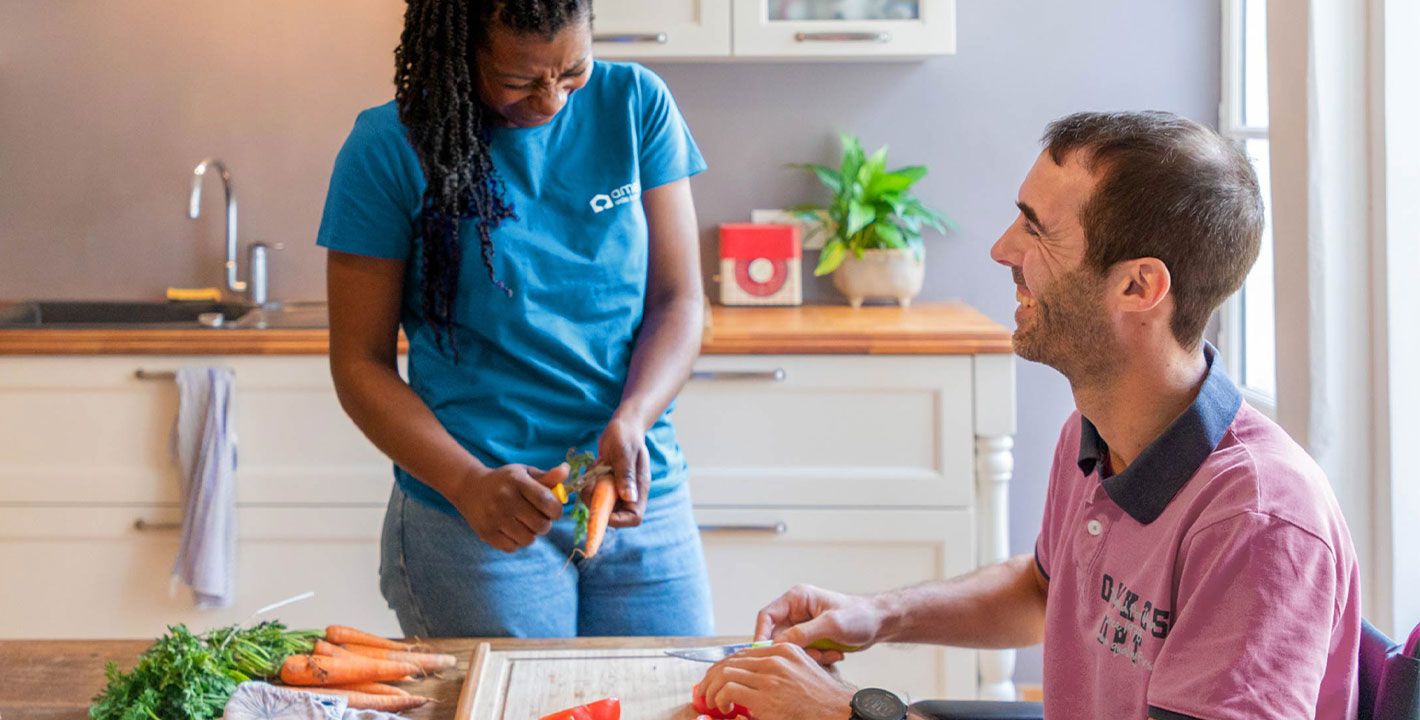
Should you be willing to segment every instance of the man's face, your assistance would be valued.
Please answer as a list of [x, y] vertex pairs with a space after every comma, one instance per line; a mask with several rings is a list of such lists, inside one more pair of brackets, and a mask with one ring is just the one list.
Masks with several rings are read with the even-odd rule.
[[1117, 355], [1106, 302], [1106, 278], [1084, 265], [1086, 241], [1079, 213], [1092, 194], [1096, 180], [1072, 153], [1063, 165], [1058, 165], [1043, 151], [1019, 189], [1017, 218], [992, 247], [991, 258], [1011, 269], [1017, 288], [1016, 330], [1013, 336], [1014, 349], [1021, 357], [1055, 367], [1073, 381], [1080, 381], [1112, 364]]
[[586, 20], [569, 25], [550, 40], [534, 35], [517, 34], [495, 23], [478, 55], [480, 97], [509, 127], [526, 128], [545, 125], [565, 106], [569, 95], [587, 84], [593, 66], [590, 25]]

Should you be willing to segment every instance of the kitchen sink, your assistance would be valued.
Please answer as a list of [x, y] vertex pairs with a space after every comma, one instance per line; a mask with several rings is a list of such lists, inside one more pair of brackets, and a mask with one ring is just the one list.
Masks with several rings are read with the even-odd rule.
[[25, 301], [0, 305], [0, 329], [145, 328], [224, 327], [269, 328], [323, 328], [328, 326], [324, 303], [295, 303], [258, 308], [245, 303], [146, 301]]

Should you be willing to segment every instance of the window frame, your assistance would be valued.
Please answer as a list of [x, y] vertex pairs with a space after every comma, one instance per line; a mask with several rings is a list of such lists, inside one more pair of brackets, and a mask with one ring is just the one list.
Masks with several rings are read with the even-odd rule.
[[[1244, 45], [1246, 31], [1245, 0], [1222, 0], [1221, 87], [1218, 125], [1220, 134], [1241, 143], [1255, 139], [1270, 140], [1270, 127], [1247, 126], [1243, 120], [1245, 82]], [[1227, 372], [1234, 378], [1241, 393], [1248, 403], [1271, 418], [1277, 419], [1277, 398], [1245, 384], [1244, 289], [1239, 289], [1218, 310], [1218, 334], [1219, 350]]]

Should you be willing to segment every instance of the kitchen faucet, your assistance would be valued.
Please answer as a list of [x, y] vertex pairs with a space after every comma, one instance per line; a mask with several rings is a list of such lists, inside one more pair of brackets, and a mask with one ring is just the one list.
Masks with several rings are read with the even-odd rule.
[[199, 219], [203, 181], [209, 168], [216, 168], [223, 185], [226, 205], [226, 250], [225, 269], [227, 289], [235, 293], [245, 294], [254, 305], [265, 305], [268, 300], [267, 265], [267, 251], [271, 247], [264, 243], [252, 243], [248, 249], [248, 281], [239, 281], [237, 255], [238, 242], [236, 201], [230, 172], [223, 162], [215, 158], [206, 158], [194, 168], [188, 214], [191, 219]]

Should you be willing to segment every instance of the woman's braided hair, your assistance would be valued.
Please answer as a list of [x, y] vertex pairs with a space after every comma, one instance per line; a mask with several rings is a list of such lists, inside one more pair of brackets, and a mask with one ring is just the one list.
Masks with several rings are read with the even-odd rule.
[[487, 41], [492, 22], [519, 34], [531, 34], [550, 39], [568, 25], [591, 19], [591, 0], [408, 0], [401, 42], [395, 53], [395, 84], [399, 118], [406, 128], [427, 180], [421, 215], [422, 258], [420, 267], [422, 308], [425, 320], [433, 326], [440, 348], [458, 325], [455, 306], [462, 255], [459, 220], [469, 220], [478, 235], [481, 254], [491, 282], [506, 293], [512, 292], [494, 273], [492, 233], [505, 219], [516, 218], [515, 209], [506, 199], [491, 154], [491, 130], [499, 122], [479, 99], [476, 49]]

